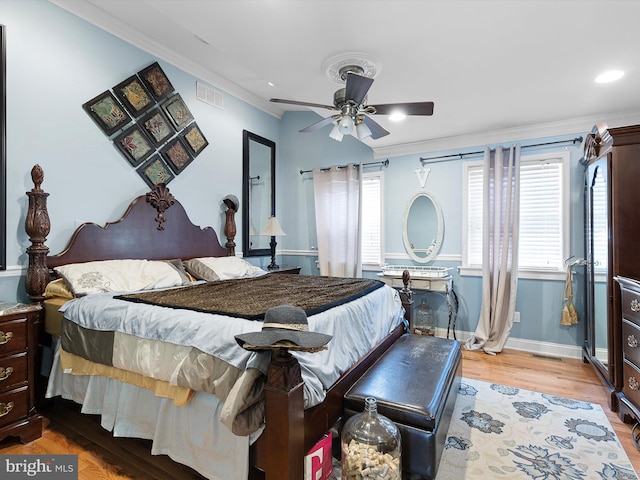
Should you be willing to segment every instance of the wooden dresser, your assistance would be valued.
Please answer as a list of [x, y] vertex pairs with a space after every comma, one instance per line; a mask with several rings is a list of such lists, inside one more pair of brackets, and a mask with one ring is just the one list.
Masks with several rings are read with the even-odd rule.
[[42, 418], [36, 411], [35, 406], [36, 358], [37, 354], [38, 336], [41, 320], [41, 306], [37, 304], [21, 304], [0, 302], [0, 440], [10, 436], [18, 436], [22, 443], [28, 443], [42, 436]]
[[640, 281], [623, 277], [615, 277], [621, 289], [622, 337], [622, 344], [623, 360], [622, 391], [619, 395], [620, 409], [622, 414], [631, 414], [636, 420], [640, 419]]

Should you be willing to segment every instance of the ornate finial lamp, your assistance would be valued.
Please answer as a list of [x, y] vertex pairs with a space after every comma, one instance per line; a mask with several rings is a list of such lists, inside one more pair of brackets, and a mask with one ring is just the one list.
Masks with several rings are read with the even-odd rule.
[[282, 229], [277, 218], [274, 216], [270, 216], [267, 220], [265, 227], [260, 234], [262, 236], [271, 236], [270, 246], [271, 248], [271, 263], [268, 267], [269, 271], [270, 270], [281, 268], [275, 262], [275, 249], [277, 244], [275, 237], [278, 236], [286, 236], [286, 233]]

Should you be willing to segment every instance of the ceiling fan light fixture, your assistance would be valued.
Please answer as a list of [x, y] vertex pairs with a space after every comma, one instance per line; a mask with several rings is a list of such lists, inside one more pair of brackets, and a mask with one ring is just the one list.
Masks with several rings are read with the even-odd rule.
[[354, 124], [352, 117], [349, 115], [343, 115], [337, 125], [341, 134], [346, 135], [350, 134], [353, 130]]
[[371, 137], [372, 133], [368, 126], [363, 122], [361, 122], [356, 125], [356, 133], [359, 140], [363, 140], [369, 137]]
[[337, 141], [342, 141], [344, 135], [341, 132], [338, 124], [336, 124], [331, 131], [329, 135], [330, 137], [331, 138]]

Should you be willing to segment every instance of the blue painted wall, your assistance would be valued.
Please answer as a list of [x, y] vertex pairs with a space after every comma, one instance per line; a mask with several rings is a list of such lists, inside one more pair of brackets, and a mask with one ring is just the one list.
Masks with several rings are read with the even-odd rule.
[[[80, 107], [83, 103], [158, 59], [43, 0], [3, 0], [0, 5], [1, 21], [7, 28], [7, 256], [8, 270], [0, 273], [0, 299], [27, 301], [22, 279], [27, 262], [25, 251], [29, 244], [23, 225], [28, 201], [24, 193], [32, 188], [30, 169], [38, 162], [46, 173], [43, 189], [50, 193], [49, 210], [52, 226], [47, 243], [53, 254], [63, 249], [76, 224], [89, 220], [102, 224], [118, 219], [133, 196], [147, 192], [145, 183]], [[277, 213], [287, 237], [278, 238], [278, 247], [285, 254], [282, 263], [303, 265], [303, 273], [317, 273], [315, 219], [311, 176], [298, 173], [315, 167], [374, 161], [372, 149], [348, 136], [341, 143], [328, 138], [328, 128], [312, 134], [298, 134], [298, 130], [320, 118], [313, 113], [287, 113], [279, 120], [226, 93], [222, 110], [195, 100], [196, 77], [159, 60], [177, 91], [182, 95], [211, 145], [170, 185], [171, 190], [185, 206], [195, 224], [212, 225], [221, 233], [224, 217], [221, 199], [230, 192], [241, 198], [243, 128], [277, 142]], [[560, 327], [563, 279], [551, 280], [520, 280], [516, 309], [521, 312], [522, 323], [514, 325], [511, 338], [577, 347], [583, 343], [583, 322], [576, 327]], [[385, 257], [391, 263], [408, 263], [402, 242], [402, 218], [409, 199], [420, 190], [414, 170], [420, 166], [419, 157], [459, 152], [452, 150], [391, 157], [385, 172]], [[462, 160], [429, 165], [431, 170], [426, 190], [439, 200], [446, 220], [443, 246], [434, 265], [458, 267], [462, 251]], [[461, 277], [454, 268], [454, 280], [460, 300], [459, 331], [474, 331], [480, 307], [481, 282], [479, 277]], [[578, 165], [579, 148], [571, 146], [571, 253], [582, 256], [582, 168]], [[583, 296], [578, 285], [575, 298], [580, 310]], [[585, 133], [558, 131], [558, 137]], [[270, 259], [250, 259], [260, 265], [267, 265]], [[237, 243], [243, 238], [239, 217]], [[440, 303], [440, 327], [446, 327]], [[550, 139], [530, 139], [522, 143], [537, 143]], [[484, 144], [467, 150], [482, 150]], [[529, 148], [526, 153], [540, 153]]]

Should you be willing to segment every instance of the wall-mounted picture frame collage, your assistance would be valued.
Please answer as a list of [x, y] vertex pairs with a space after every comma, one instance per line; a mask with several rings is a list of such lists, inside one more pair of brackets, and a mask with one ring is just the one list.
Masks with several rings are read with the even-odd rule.
[[105, 135], [111, 139], [115, 147], [130, 164], [147, 185], [151, 187], [159, 183], [167, 184], [183, 171], [209, 144], [184, 100], [175, 89], [158, 62], [154, 63], [83, 104], [83, 108]]

